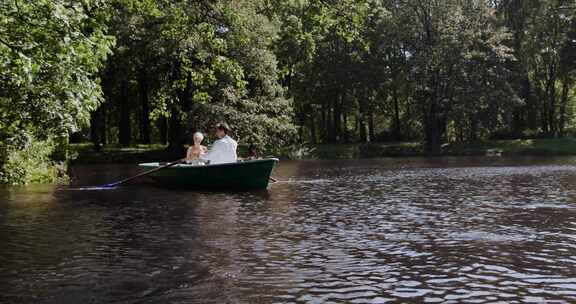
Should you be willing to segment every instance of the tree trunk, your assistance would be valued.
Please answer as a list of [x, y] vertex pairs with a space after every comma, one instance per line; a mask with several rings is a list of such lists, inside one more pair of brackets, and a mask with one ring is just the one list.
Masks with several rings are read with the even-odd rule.
[[333, 98], [331, 103], [328, 107], [327, 111], [327, 123], [326, 127], [328, 138], [328, 142], [333, 143], [334, 143], [335, 139], [334, 117], [334, 114], [333, 116], [334, 110], [335, 98]]
[[458, 119], [455, 123], [455, 130], [456, 142], [459, 143], [465, 142], [464, 141], [464, 128], [461, 119]]
[[314, 116], [313, 112], [310, 116], [310, 133], [312, 145], [317, 143], [317, 139], [316, 124], [314, 117]]
[[108, 141], [108, 114], [108, 110], [109, 106], [114, 104], [114, 82], [115, 71], [110, 64], [105, 70], [105, 72], [102, 78], [102, 87], [104, 98], [104, 102], [100, 105], [98, 110], [100, 115], [100, 126], [97, 131], [99, 133], [98, 137], [102, 145], [106, 145]]
[[543, 90], [541, 102], [542, 104], [541, 113], [542, 127], [543, 135], [547, 138], [551, 138], [553, 134], [553, 131], [551, 127], [552, 123], [551, 118], [553, 117], [550, 98], [548, 84]]
[[304, 142], [304, 128], [306, 121], [306, 112], [310, 113], [310, 111], [306, 111], [302, 109], [301, 110], [297, 111], [301, 113], [297, 113], [298, 119], [298, 125], [302, 127], [298, 128], [298, 138], [299, 142]]
[[432, 98], [427, 102], [429, 102], [427, 107], [424, 107], [425, 111], [424, 113], [425, 121], [425, 125], [426, 153], [433, 156], [440, 155], [441, 151], [441, 134], [439, 126], [440, 125], [439, 120], [438, 106], [436, 100]]
[[364, 117], [365, 116], [363, 113], [359, 113], [358, 118], [358, 124], [360, 139], [361, 142], [368, 142], [368, 135], [366, 131], [366, 125]]
[[478, 120], [473, 114], [471, 118], [470, 116], [470, 126], [469, 141], [472, 142], [477, 142], [479, 137], [478, 136], [478, 132], [479, 128], [478, 124]]
[[157, 123], [157, 127], [159, 132], [159, 135], [160, 143], [166, 145], [167, 143], [167, 133], [168, 129], [167, 122], [167, 118], [165, 117], [163, 117], [159, 119]]
[[320, 135], [321, 137], [320, 139], [323, 143], [327, 141], [327, 127], [328, 123], [327, 122], [326, 108], [326, 104], [324, 101], [321, 106], [321, 113], [320, 120], [321, 118], [320, 125], [321, 131]]
[[342, 137], [345, 143], [349, 143], [349, 137], [347, 125], [347, 116], [345, 112], [343, 112], [342, 115]]
[[357, 118], [357, 126], [359, 133], [361, 143], [362, 142], [368, 142], [368, 136], [366, 128], [366, 120], [368, 109], [367, 111], [369, 102], [367, 99], [367, 95], [365, 90], [364, 93], [360, 98], [358, 106], [359, 108], [359, 112]]
[[334, 133], [333, 140], [335, 143], [340, 141], [342, 132], [341, 131], [341, 99], [344, 97], [340, 94], [339, 93], [338, 98], [334, 99], [333, 120], [333, 129]]
[[[182, 118], [177, 108], [173, 108], [172, 111], [169, 123], [168, 138], [168, 144], [169, 142], [168, 150], [179, 153], [184, 153], [185, 135], [185, 131], [184, 133]], [[180, 105], [183, 112], [189, 112], [191, 109], [191, 78], [189, 77], [185, 88], [179, 92], [178, 97], [178, 102]]]
[[120, 89], [121, 93], [120, 98], [120, 109], [119, 132], [119, 144], [122, 146], [129, 146], [131, 142], [131, 130], [130, 111], [130, 107], [128, 93], [128, 84], [126, 80], [122, 80]]
[[374, 114], [372, 110], [369, 110], [368, 121], [368, 131], [369, 137], [367, 141], [370, 142], [375, 141], [376, 138], [375, 133], [375, 129]]
[[399, 142], [402, 138], [401, 131], [400, 113], [399, 106], [398, 94], [396, 86], [393, 86], [392, 91], [393, 98], [394, 114], [394, 139]]
[[563, 82], [561, 99], [560, 112], [559, 123], [558, 127], [559, 137], [564, 137], [565, 135], [566, 115], [569, 96], [570, 86], [567, 77], [565, 78]]
[[168, 123], [168, 145], [167, 149], [172, 152], [183, 153], [184, 149], [184, 139], [181, 120], [181, 117], [179, 113], [176, 109], [173, 109], [170, 117]]
[[550, 137], [554, 138], [557, 137], [557, 129], [558, 123], [557, 125], [556, 108], [556, 91], [555, 84], [556, 86], [556, 81], [555, 77], [551, 77], [548, 86], [547, 91], [549, 103], [548, 115], [549, 115], [548, 121], [550, 134]]
[[368, 114], [368, 142], [371, 142], [376, 141], [376, 128], [374, 125], [374, 114], [373, 110], [370, 110]]
[[525, 129], [526, 127], [524, 121], [525, 123], [525, 118], [526, 106], [520, 106], [514, 108], [512, 115], [511, 129], [515, 137], [516, 136], [522, 133]]
[[524, 76], [522, 82], [522, 88], [523, 92], [522, 95], [524, 98], [527, 105], [526, 122], [526, 128], [533, 130], [538, 128], [538, 106], [535, 101], [533, 97], [533, 90], [532, 85], [528, 76]]
[[93, 148], [95, 152], [100, 152], [101, 148], [100, 132], [101, 124], [101, 113], [100, 108], [95, 111], [91, 113], [90, 124], [90, 139], [93, 144]]
[[440, 98], [440, 72], [437, 70], [432, 73], [430, 81], [430, 87], [434, 88], [431, 94], [423, 96], [425, 103], [424, 111], [428, 111], [424, 113], [425, 121], [426, 152], [430, 155], [441, 155], [441, 147], [442, 129], [440, 128], [441, 120], [440, 106], [439, 102]]
[[105, 103], [100, 106], [100, 117], [101, 125], [98, 131], [100, 132], [99, 138], [102, 145], [106, 145], [108, 141], [107, 140], [108, 133], [107, 130], [107, 113], [108, 105]]
[[520, 89], [519, 96], [524, 100], [525, 104], [521, 106], [516, 107], [513, 114], [512, 127], [511, 126], [512, 131], [516, 134], [521, 134], [527, 129], [535, 129], [536, 127], [534, 124], [537, 120], [532, 102], [531, 94], [531, 85], [528, 76], [523, 76], [520, 82]]
[[139, 79], [139, 93], [141, 105], [140, 135], [140, 142], [143, 144], [150, 144], [150, 119], [149, 117], [150, 113], [149, 109], [148, 86], [148, 79], [146, 69], [144, 66], [140, 72]]

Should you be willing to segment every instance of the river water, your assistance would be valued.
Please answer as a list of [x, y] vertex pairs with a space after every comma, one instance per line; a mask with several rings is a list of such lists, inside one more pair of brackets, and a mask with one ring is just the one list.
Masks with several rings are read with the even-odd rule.
[[136, 166], [88, 165], [72, 168], [74, 180], [70, 187], [44, 186], [0, 189], [0, 303], [388, 303], [476, 303], [499, 302], [509, 303], [576, 302], [576, 158], [451, 158], [421, 159], [402, 159], [317, 161], [282, 161], [274, 174], [279, 181], [264, 191], [244, 193], [206, 192], [164, 189], [145, 181], [112, 190], [74, 190], [79, 186], [101, 184], [134, 174]]

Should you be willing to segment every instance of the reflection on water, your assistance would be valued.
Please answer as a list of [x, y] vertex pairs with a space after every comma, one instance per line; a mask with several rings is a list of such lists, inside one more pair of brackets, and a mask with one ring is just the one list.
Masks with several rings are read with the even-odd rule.
[[[145, 182], [107, 191], [70, 191], [63, 187], [0, 188], [0, 303], [369, 303], [404, 302], [453, 303], [576, 301], [576, 160], [568, 158], [552, 160], [520, 160], [460, 158], [427, 160], [302, 161], [282, 162], [276, 173], [281, 182], [271, 185], [268, 191], [245, 193], [200, 192], [167, 190]], [[134, 167], [85, 166], [74, 168], [75, 186], [101, 184], [134, 173]]]

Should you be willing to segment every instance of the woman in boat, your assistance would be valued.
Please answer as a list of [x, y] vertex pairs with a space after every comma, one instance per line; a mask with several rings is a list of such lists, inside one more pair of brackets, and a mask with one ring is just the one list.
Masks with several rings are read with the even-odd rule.
[[186, 158], [186, 162], [191, 163], [199, 160], [201, 156], [205, 154], [207, 152], [207, 148], [201, 144], [204, 138], [203, 134], [200, 132], [195, 132], [193, 135], [193, 145], [188, 148]]

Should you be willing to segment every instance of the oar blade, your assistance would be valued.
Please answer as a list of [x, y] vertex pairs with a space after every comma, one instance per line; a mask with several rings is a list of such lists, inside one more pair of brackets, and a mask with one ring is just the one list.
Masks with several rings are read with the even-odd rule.
[[112, 183], [99, 186], [101, 188], [105, 188], [109, 189], [116, 188], [118, 184], [117, 181], [116, 183]]
[[110, 190], [117, 189], [117, 187], [98, 186], [88, 186], [86, 187], [69, 188], [65, 190], [78, 191], [93, 191], [106, 190]]

